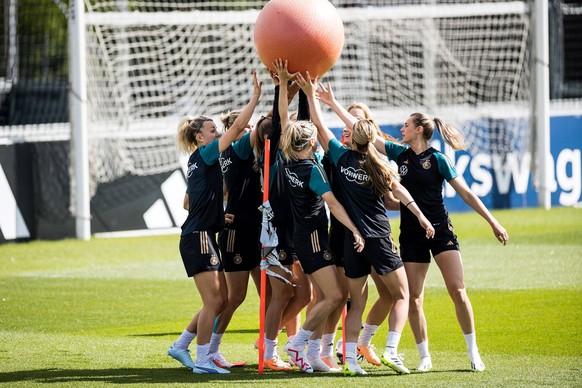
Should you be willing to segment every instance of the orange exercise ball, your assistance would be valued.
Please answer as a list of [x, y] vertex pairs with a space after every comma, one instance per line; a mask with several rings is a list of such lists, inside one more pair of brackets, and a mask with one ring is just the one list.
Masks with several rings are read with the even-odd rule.
[[276, 59], [281, 58], [288, 61], [288, 67], [290, 74], [299, 71], [305, 76], [305, 72], [309, 71], [311, 78], [321, 77], [335, 64], [341, 53], [344, 43], [344, 27], [340, 15], [333, 5], [327, 0], [270, 0], [260, 12], [257, 18], [254, 30], [254, 43], [258, 54], [264, 65], [272, 71], [276, 70], [271, 66]]

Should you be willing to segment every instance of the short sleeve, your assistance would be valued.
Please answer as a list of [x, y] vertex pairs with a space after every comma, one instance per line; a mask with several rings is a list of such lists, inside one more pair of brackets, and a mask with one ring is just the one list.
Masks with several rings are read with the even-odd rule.
[[458, 177], [458, 173], [451, 160], [444, 154], [439, 152], [435, 152], [434, 155], [437, 161], [439, 173], [448, 181]]
[[391, 141], [386, 141], [385, 144], [385, 149], [387, 157], [391, 160], [396, 160], [398, 156], [399, 155], [403, 152], [408, 148], [397, 143], [395, 143]]
[[316, 194], [320, 196], [331, 190], [330, 184], [326, 174], [321, 165], [317, 163], [315, 163], [312, 168], [310, 180], [309, 185], [310, 189]]
[[333, 164], [337, 164], [340, 158], [344, 153], [348, 151], [348, 149], [341, 144], [336, 138], [332, 138], [329, 142], [328, 147], [328, 155]]
[[219, 150], [219, 139], [216, 139], [207, 145], [199, 148], [202, 159], [206, 165], [211, 165], [217, 162], [220, 155]]
[[240, 159], [247, 160], [250, 155], [252, 154], [253, 150], [250, 143], [250, 137], [251, 133], [248, 132], [232, 145], [233, 149], [236, 154]]

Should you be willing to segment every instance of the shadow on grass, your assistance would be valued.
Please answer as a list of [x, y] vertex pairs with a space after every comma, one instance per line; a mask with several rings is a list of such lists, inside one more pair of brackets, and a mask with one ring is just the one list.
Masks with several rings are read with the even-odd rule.
[[[45, 383], [78, 383], [87, 382], [117, 384], [168, 384], [183, 383], [187, 384], [209, 382], [250, 382], [286, 380], [292, 377], [295, 381], [302, 378], [330, 378], [334, 379], [341, 378], [342, 374], [325, 374], [321, 373], [309, 374], [302, 373], [297, 370], [286, 372], [274, 372], [266, 370], [263, 375], [258, 375], [257, 364], [239, 368], [233, 369], [232, 373], [223, 375], [195, 374], [184, 368], [130, 368], [108, 369], [52, 369], [26, 370], [10, 372], [0, 372], [0, 383], [30, 382], [40, 384]], [[384, 373], [376, 373], [370, 374], [366, 377], [400, 377], [387, 369]]]

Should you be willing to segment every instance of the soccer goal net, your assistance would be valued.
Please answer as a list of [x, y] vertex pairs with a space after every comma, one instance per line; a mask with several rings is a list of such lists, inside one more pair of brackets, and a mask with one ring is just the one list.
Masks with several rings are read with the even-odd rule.
[[[88, 113], [90, 144], [90, 168], [93, 183], [106, 182], [126, 174], [147, 175], [174, 169], [179, 166], [174, 137], [179, 117], [189, 114], [215, 117], [231, 109], [242, 108], [247, 102], [252, 91], [251, 70], [263, 68], [253, 45], [253, 25], [265, 1], [85, 1]], [[359, 1], [337, 0], [332, 2], [338, 9], [345, 25], [345, 45], [340, 59], [321, 81], [331, 83], [337, 98], [344, 104], [359, 100], [370, 106], [380, 125], [399, 125], [413, 112], [421, 111], [436, 115], [455, 124], [465, 135], [471, 152], [503, 153], [528, 149], [530, 136], [530, 25], [528, 1]], [[263, 97], [256, 111], [259, 116], [271, 108], [272, 98], [269, 75], [261, 69], [258, 76], [265, 81]], [[330, 126], [340, 125], [337, 120], [328, 112]]]

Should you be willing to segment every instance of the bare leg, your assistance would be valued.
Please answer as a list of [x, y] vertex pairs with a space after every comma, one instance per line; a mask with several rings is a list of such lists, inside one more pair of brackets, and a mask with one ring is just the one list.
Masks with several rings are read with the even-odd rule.
[[424, 296], [424, 287], [426, 275], [429, 268], [429, 263], [412, 263], [408, 262], [404, 264], [408, 280], [409, 290], [410, 294], [409, 311], [408, 317], [410, 326], [414, 336], [416, 344], [420, 344], [428, 339], [426, 318], [425, 317], [423, 308]]
[[485, 366], [479, 354], [476, 342], [475, 333], [474, 317], [471, 303], [467, 294], [464, 281], [464, 273], [461, 255], [459, 251], [446, 251], [435, 256], [435, 260], [442, 274], [449, 294], [455, 306], [456, 316], [466, 341], [468, 353], [472, 363], [473, 370], [480, 371], [484, 370]]
[[226, 307], [228, 298], [227, 295], [226, 283], [223, 272], [213, 271], [199, 273], [194, 276], [194, 280], [202, 299], [203, 305], [202, 309], [198, 312], [197, 335], [197, 344], [204, 344], [209, 343], [214, 324], [215, 319]]
[[226, 281], [228, 288], [228, 303], [225, 309], [221, 313], [218, 318], [218, 322], [214, 333], [220, 334], [224, 333], [236, 310], [246, 298], [249, 276], [249, 271], [240, 271], [238, 272], [226, 272], [225, 275]]

